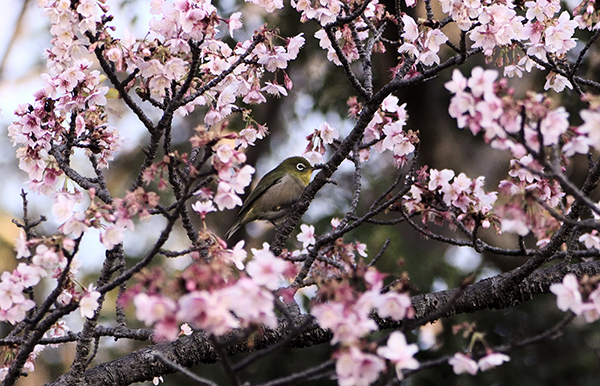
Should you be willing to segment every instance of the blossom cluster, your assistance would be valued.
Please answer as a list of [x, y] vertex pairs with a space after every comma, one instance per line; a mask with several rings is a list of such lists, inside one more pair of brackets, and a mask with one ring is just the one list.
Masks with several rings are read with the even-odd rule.
[[134, 230], [134, 219], [149, 220], [150, 212], [159, 204], [159, 196], [153, 192], [147, 192], [141, 187], [129, 192], [122, 198], [114, 199], [112, 205], [100, 203], [95, 200], [95, 189], [90, 189], [90, 203], [87, 209], [83, 211], [74, 211], [75, 205], [83, 200], [83, 194], [77, 190], [73, 193], [62, 191], [55, 195], [54, 204], [52, 209], [58, 221], [62, 223], [59, 229], [63, 235], [72, 235], [77, 238], [81, 236], [90, 228], [97, 228], [101, 229], [100, 239], [103, 245], [109, 250], [113, 249], [116, 245], [122, 243], [125, 229]]
[[[231, 32], [242, 27], [241, 16], [239, 12], [226, 19], [219, 16], [215, 7], [210, 1], [178, 0], [173, 2], [154, 1], [152, 11], [155, 15], [150, 24], [150, 33], [158, 39], [138, 41], [129, 32], [124, 39], [106, 39], [104, 51], [106, 58], [122, 71], [139, 71], [140, 79], [138, 94], [145, 98], [165, 98], [172, 85], [179, 85], [191, 79], [184, 96], [188, 102], [176, 111], [181, 115], [188, 115], [199, 105], [209, 107], [204, 119], [207, 126], [215, 125], [238, 108], [233, 105], [239, 97], [247, 105], [266, 102], [265, 94], [278, 96], [287, 94], [287, 90], [293, 85], [284, 71], [288, 62], [295, 59], [304, 42], [302, 34], [286, 40], [286, 47], [274, 44], [275, 34], [264, 27], [252, 39], [240, 42], [233, 48], [218, 38], [220, 22], [226, 22]], [[264, 73], [263, 68], [270, 72], [282, 71], [286, 80], [286, 88], [279, 85], [275, 79], [261, 83]], [[199, 49], [199, 62], [200, 75], [189, 73], [193, 52]], [[201, 42], [197, 48], [194, 42]]]
[[[453, 94], [449, 108], [449, 115], [456, 119], [459, 128], [468, 127], [474, 135], [483, 132], [484, 139], [494, 148], [511, 150], [514, 157], [519, 158], [527, 154], [528, 150], [540, 152], [542, 144], [538, 142], [541, 134], [543, 138], [543, 146], [558, 145], [560, 136], [568, 130], [567, 114], [563, 108], [549, 109], [549, 101], [539, 94], [528, 94], [526, 99], [522, 101], [516, 100], [512, 96], [512, 90], [506, 88], [504, 80], [496, 82], [499, 73], [494, 70], [485, 70], [480, 67], [475, 67], [469, 78], [465, 78], [460, 71], [454, 69], [451, 81], [446, 83], [445, 87]], [[526, 121], [523, 120], [521, 110], [526, 107]], [[523, 144], [519, 142], [518, 134], [526, 140]], [[541, 133], [537, 129], [539, 124]]]
[[447, 169], [440, 170], [432, 169], [428, 172], [421, 169], [416, 181], [412, 184], [408, 194], [403, 197], [403, 203], [409, 214], [418, 213], [423, 213], [423, 222], [431, 221], [438, 222], [452, 219], [445, 217], [450, 215], [463, 223], [468, 229], [473, 229], [478, 225], [488, 229], [496, 220], [492, 212], [493, 206], [497, 199], [497, 192], [488, 192], [484, 190], [485, 177], [481, 176], [473, 180], [469, 178], [462, 172], [457, 177], [454, 171]]
[[[57, 278], [61, 275], [65, 278], [61, 293], [57, 297], [55, 305], [59, 307], [78, 301], [81, 317], [93, 318], [99, 306], [98, 300], [101, 295], [92, 285], [80, 292], [75, 285], [74, 276], [79, 270], [81, 263], [75, 255], [67, 257], [64, 253], [72, 253], [75, 245], [72, 239], [58, 237], [52, 238], [28, 238], [24, 230], [20, 229], [19, 236], [16, 241], [16, 257], [27, 261], [20, 262], [12, 272], [4, 271], [0, 277], [0, 321], [7, 322], [15, 325], [29, 317], [33, 317], [37, 311], [33, 288], [41, 283], [42, 279], [48, 277]], [[17, 350], [13, 347], [4, 347], [5, 360], [0, 369], [0, 380], [4, 379], [14, 359]], [[26, 360], [23, 370], [29, 372], [34, 370], [35, 359], [45, 346], [37, 345]], [[64, 336], [68, 329], [64, 321], [57, 321], [50, 330], [50, 337]]]
[[567, 212], [570, 206], [563, 204], [564, 193], [558, 182], [543, 177], [543, 168], [530, 154], [518, 160], [511, 160], [511, 169], [508, 174], [513, 178], [509, 180], [501, 180], [499, 187], [499, 192], [504, 198], [502, 205], [495, 208], [495, 213], [501, 220], [500, 232], [513, 232], [525, 237], [531, 230], [538, 240], [538, 244], [542, 245], [549, 241], [550, 236], [560, 227], [560, 222], [546, 210], [550, 208]]
[[[301, 14], [301, 20], [306, 21], [310, 19], [315, 19], [324, 27], [336, 21], [337, 18], [346, 16], [358, 10], [352, 8], [356, 8], [362, 5], [350, 2], [343, 2], [339, 0], [324, 0], [316, 1], [300, 0], [296, 2], [293, 0], [292, 4]], [[367, 22], [360, 17], [354, 21], [352, 28], [349, 24], [343, 24], [332, 32], [335, 39], [335, 43], [340, 49], [344, 57], [345, 61], [350, 62], [358, 60], [360, 56], [359, 51], [359, 45], [369, 37], [369, 31]], [[338, 55], [330, 38], [325, 29], [321, 29], [313, 35], [320, 41], [319, 46], [327, 51], [327, 56], [328, 60], [339, 66], [342, 65], [341, 59]], [[380, 23], [384, 15], [384, 7], [377, 0], [369, 2], [361, 14], [371, 25]], [[373, 51], [385, 52], [384, 46], [380, 43], [373, 46]]]
[[[252, 249], [253, 257], [245, 266], [246, 252], [242, 249], [243, 241], [231, 249], [227, 249], [225, 242], [206, 230], [203, 236], [217, 241], [212, 246], [209, 252], [210, 263], [203, 260], [195, 261], [181, 273], [179, 278], [171, 285], [165, 279], [152, 276], [140, 279], [140, 284], [131, 290], [129, 296], [136, 308], [136, 317], [149, 326], [153, 326], [157, 337], [169, 340], [177, 338], [181, 324], [185, 323], [214, 335], [222, 335], [234, 329], [258, 326], [276, 327], [277, 321], [274, 310], [275, 297], [272, 291], [276, 290], [286, 283], [285, 278], [293, 276], [296, 271], [293, 264], [273, 255], [266, 243], [261, 250]], [[176, 293], [169, 293], [174, 286], [179, 287]]]
[[[408, 115], [406, 109], [406, 103], [398, 105], [399, 99], [392, 95], [390, 95], [385, 98], [377, 111], [365, 129], [362, 143], [370, 145], [362, 150], [360, 154], [362, 160], [368, 159], [371, 145], [378, 153], [382, 153], [387, 150], [392, 151], [394, 165], [399, 168], [408, 161], [409, 157], [416, 149], [415, 145], [419, 142], [418, 133], [411, 130], [403, 131], [408, 119]], [[347, 103], [350, 107], [350, 114], [355, 115], [361, 108], [360, 104], [353, 98]]]
[[327, 122], [324, 122], [319, 125], [318, 129], [315, 129], [313, 133], [309, 134], [306, 138], [308, 143], [303, 155], [307, 159], [314, 165], [323, 162], [323, 157], [326, 151], [325, 144], [331, 144], [340, 137], [339, 132], [334, 128], [330, 126]]
[[440, 63], [440, 58], [438, 54], [441, 45], [445, 43], [448, 39], [446, 35], [439, 29], [427, 28], [420, 29], [414, 19], [406, 14], [402, 15], [404, 30], [401, 35], [405, 42], [398, 48], [398, 53], [408, 53], [416, 59], [416, 63], [421, 63], [426, 66]]
[[592, 323], [600, 318], [600, 289], [598, 277], [590, 278], [586, 276], [579, 281], [574, 274], [570, 273], [564, 276], [561, 283], [555, 283], [550, 286], [550, 291], [556, 295], [557, 307], [562, 311], [570, 311], [578, 316], [582, 315], [587, 323]]
[[[449, 109], [450, 115], [456, 118], [460, 128], [469, 127], [473, 134], [483, 133], [483, 137], [494, 148], [511, 151], [514, 158], [511, 162], [510, 180], [505, 180], [500, 183], [499, 192], [509, 198], [502, 207], [498, 207], [496, 214], [502, 218], [501, 232], [514, 232], [524, 236], [532, 231], [542, 245], [561, 224], [547, 209], [556, 210], [560, 213], [567, 213], [570, 201], [564, 202], [565, 194], [557, 181], [547, 178], [543, 155], [546, 147], [554, 147], [561, 150], [564, 157], [559, 161], [566, 166], [570, 158], [576, 154], [585, 154], [591, 149], [600, 149], [600, 122], [597, 104], [591, 103], [590, 108], [581, 110], [580, 115], [583, 122], [580, 126], [570, 126], [568, 113], [563, 107], [551, 108], [552, 101], [540, 94], [529, 93], [521, 100], [515, 98], [512, 90], [507, 88], [504, 80], [496, 81], [498, 73], [492, 70], [484, 70], [478, 67], [473, 70], [470, 78], [465, 78], [458, 70], [454, 71], [452, 80], [445, 85], [454, 94]], [[592, 102], [594, 98], [586, 97]]]
[[[0, 350], [0, 354], [5, 358], [4, 362], [0, 368], [0, 381], [4, 381], [9, 371], [14, 359], [18, 353], [18, 349], [13, 347], [7, 346], [3, 346]], [[35, 370], [35, 361], [38, 355], [44, 350], [45, 346], [41, 345], [36, 345], [26, 360], [22, 368], [25, 373], [31, 372]]]
[[336, 371], [340, 385], [367, 385], [375, 381], [385, 368], [385, 358], [393, 363], [396, 369], [398, 379], [403, 379], [402, 369], [417, 369], [420, 363], [412, 357], [418, 350], [415, 344], [407, 344], [405, 336], [400, 332], [395, 332], [390, 335], [386, 346], [379, 347], [376, 353], [369, 353], [363, 338], [378, 328], [371, 315], [375, 311], [380, 318], [388, 318], [399, 321], [414, 315], [410, 298], [406, 293], [393, 291], [382, 292], [384, 275], [374, 268], [361, 269], [359, 265], [354, 272], [364, 280], [367, 291], [361, 293], [353, 288], [346, 282], [336, 284], [329, 282], [320, 286], [317, 302], [312, 305], [311, 313], [321, 327], [331, 330], [333, 334], [331, 344], [340, 344], [341, 348], [334, 354], [336, 361]]
[[453, 368], [453, 372], [456, 374], [460, 374], [467, 373], [474, 376], [479, 371], [486, 371], [501, 364], [510, 360], [509, 356], [502, 353], [489, 350], [488, 353], [477, 361], [473, 360], [470, 355], [466, 355], [462, 353], [457, 353], [447, 361]]
[[120, 146], [120, 138], [117, 131], [106, 123], [106, 117], [103, 107], [106, 103], [105, 95], [109, 87], [100, 86], [100, 71], [91, 70], [92, 62], [82, 58], [58, 75], [46, 77], [47, 86], [35, 94], [35, 102], [31, 104], [22, 104], [14, 113], [20, 118], [8, 127], [8, 131], [13, 144], [20, 146], [17, 152], [20, 168], [29, 174], [31, 190], [50, 195], [63, 172], [51, 152], [57, 148], [68, 143], [75, 147], [84, 149], [87, 154], [97, 156], [99, 166], [106, 167]]
[[[517, 12], [515, 4], [511, 2], [501, 3], [491, 3], [478, 1], [441, 0], [442, 12], [449, 14], [461, 30], [467, 32], [470, 39], [474, 42], [473, 47], [481, 47], [486, 56], [491, 57], [495, 48], [511, 46], [515, 42], [523, 43], [527, 55], [546, 60], [548, 54], [562, 56], [575, 46], [574, 32], [579, 23], [585, 25], [590, 23], [585, 11], [573, 20], [566, 11], [555, 17], [560, 10], [560, 2], [556, 0], [544, 0], [528, 1], [524, 2], [525, 15], [521, 16]], [[525, 70], [530, 71], [536, 64], [529, 58], [525, 57], [512, 66], [521, 73]]]

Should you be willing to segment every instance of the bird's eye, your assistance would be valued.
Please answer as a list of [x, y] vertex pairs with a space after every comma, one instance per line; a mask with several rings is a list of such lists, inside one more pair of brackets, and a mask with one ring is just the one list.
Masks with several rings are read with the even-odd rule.
[[303, 171], [307, 168], [306, 167], [304, 164], [300, 163], [299, 162], [296, 166], [299, 171]]

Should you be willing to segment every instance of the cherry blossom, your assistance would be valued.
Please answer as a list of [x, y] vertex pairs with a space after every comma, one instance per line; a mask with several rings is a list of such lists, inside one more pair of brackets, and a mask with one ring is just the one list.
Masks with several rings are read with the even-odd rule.
[[477, 363], [478, 366], [481, 371], [486, 371], [491, 368], [496, 367], [502, 364], [502, 363], [510, 361], [510, 357], [505, 354], [497, 352], [489, 352], [486, 356], [482, 357]]
[[202, 220], [205, 220], [206, 214], [212, 212], [216, 211], [216, 209], [211, 201], [207, 200], [202, 200], [204, 201], [197, 201], [193, 204], [191, 206], [192, 209], [201, 216]]
[[179, 321], [186, 322], [197, 328], [200, 328], [212, 334], [221, 335], [227, 332], [231, 329], [239, 327], [239, 322], [231, 313], [227, 303], [219, 291], [212, 293], [205, 291], [195, 291], [184, 295], [178, 300], [178, 311], [176, 316]]
[[96, 310], [98, 309], [100, 305], [98, 301], [101, 295], [100, 292], [96, 291], [93, 285], [94, 284], [90, 284], [84, 294], [80, 299], [79, 304], [79, 309], [82, 317], [85, 317], [89, 319], [93, 318]]
[[226, 259], [230, 262], [234, 264], [239, 270], [243, 270], [245, 266], [244, 262], [247, 256], [247, 252], [243, 249], [245, 244], [245, 240], [240, 240], [234, 247], [229, 254], [226, 255]]
[[252, 248], [251, 250], [254, 256], [252, 260], [246, 264], [246, 271], [258, 285], [262, 285], [269, 289], [274, 290], [280, 287], [284, 277], [283, 274], [288, 268], [288, 262], [275, 256], [269, 249], [269, 245], [265, 242], [263, 245], [263, 249], [260, 250]]
[[453, 368], [453, 372], [458, 375], [466, 372], [472, 375], [475, 375], [479, 369], [477, 362], [472, 359], [471, 357], [461, 353], [455, 353], [454, 356], [449, 359], [448, 362]]
[[545, 32], [546, 51], [560, 55], [565, 54], [576, 45], [574, 37], [572, 37], [577, 26], [577, 22], [570, 20], [570, 16], [567, 11], [563, 11], [557, 20], [555, 18], [555, 25], [550, 25]]
[[176, 303], [171, 299], [165, 297], [154, 295], [150, 296], [144, 293], [140, 293], [134, 297], [133, 302], [136, 309], [136, 315], [137, 319], [143, 322], [148, 326], [150, 326], [159, 321], [166, 318], [167, 316], [171, 316], [176, 310]]
[[302, 232], [297, 235], [298, 242], [299, 241], [303, 243], [303, 248], [307, 248], [310, 245], [314, 245], [315, 241], [315, 231], [314, 226], [310, 225], [302, 224], [301, 227], [301, 231]]
[[418, 352], [418, 348], [416, 344], [407, 344], [405, 335], [398, 331], [394, 331], [389, 337], [386, 346], [380, 347], [376, 350], [378, 355], [391, 361], [395, 367], [398, 380], [402, 380], [404, 377], [402, 373], [402, 369], [409, 369], [414, 370], [419, 368], [419, 362], [412, 357]]
[[576, 276], [570, 272], [563, 277], [562, 283], [555, 283], [550, 286], [550, 291], [556, 295], [557, 295], [557, 306], [560, 310], [564, 311], [571, 310], [575, 315], [580, 315], [582, 311], [582, 297], [579, 288], [579, 283]]
[[355, 346], [351, 346], [347, 349], [343, 350], [337, 354], [336, 365], [336, 373], [338, 377], [338, 384], [341, 386], [367, 386], [377, 380], [380, 374], [385, 368], [385, 364], [382, 359], [375, 355], [363, 352]]
[[311, 312], [321, 327], [330, 329], [333, 333], [332, 345], [339, 342], [350, 343], [357, 342], [360, 338], [368, 333], [377, 329], [377, 324], [369, 317], [370, 307], [347, 306], [343, 304], [335, 302], [314, 305]]

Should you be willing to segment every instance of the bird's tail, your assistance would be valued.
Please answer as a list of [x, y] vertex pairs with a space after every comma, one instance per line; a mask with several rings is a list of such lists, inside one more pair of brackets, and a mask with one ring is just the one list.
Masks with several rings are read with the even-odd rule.
[[226, 235], [226, 239], [229, 239], [241, 226], [240, 222], [239, 220], [234, 223], [234, 225], [227, 231]]

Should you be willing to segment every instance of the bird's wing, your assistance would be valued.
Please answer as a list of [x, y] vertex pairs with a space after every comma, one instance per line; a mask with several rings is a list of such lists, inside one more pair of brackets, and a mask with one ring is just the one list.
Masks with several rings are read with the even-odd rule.
[[242, 218], [246, 213], [254, 202], [266, 191], [272, 187], [278, 184], [282, 181], [283, 177], [277, 178], [269, 185], [261, 184], [262, 181], [268, 177], [271, 172], [269, 172], [260, 180], [256, 187], [245, 200], [243, 206], [238, 214], [237, 218]]

